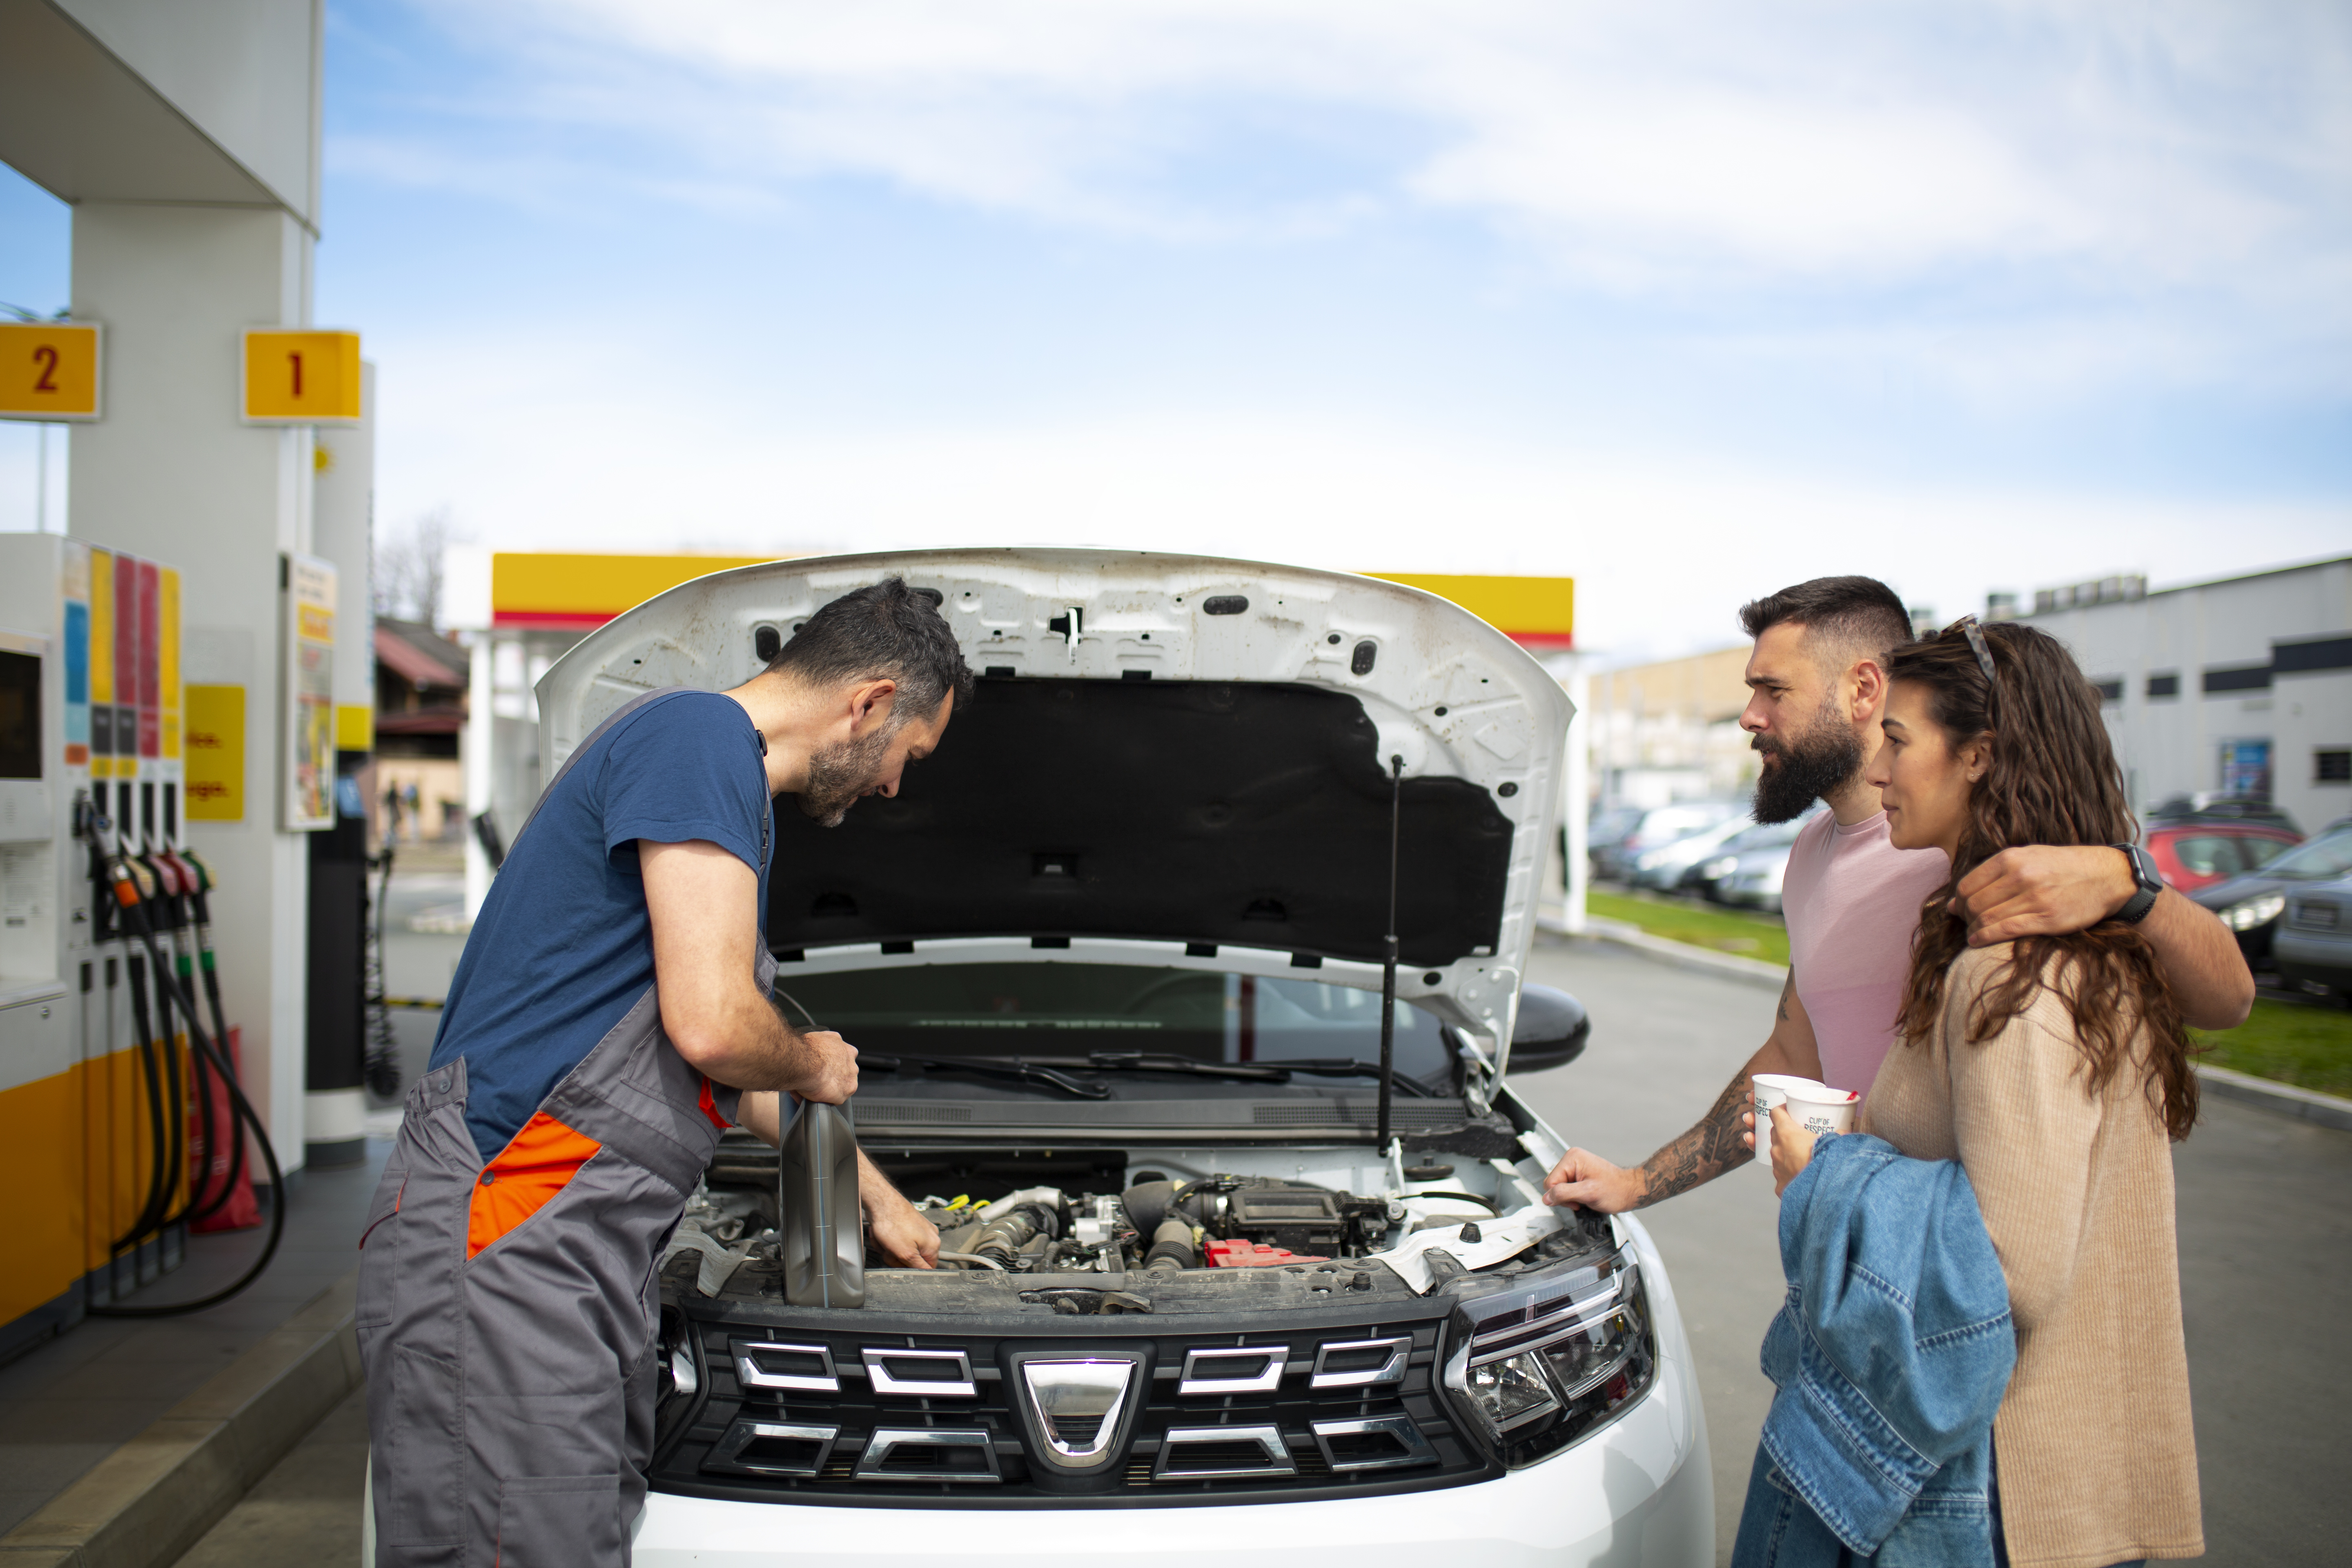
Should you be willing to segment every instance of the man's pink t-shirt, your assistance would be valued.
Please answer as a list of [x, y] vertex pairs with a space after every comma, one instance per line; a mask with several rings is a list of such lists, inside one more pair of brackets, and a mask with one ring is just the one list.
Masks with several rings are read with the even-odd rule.
[[1815, 1032], [1826, 1084], [1866, 1094], [1894, 1040], [1895, 1020], [1923, 902], [1949, 875], [1949, 859], [1940, 848], [1905, 850], [1893, 847], [1885, 813], [1843, 827], [1826, 809], [1803, 826], [1794, 842], [1784, 876], [1783, 900], [1796, 991]]

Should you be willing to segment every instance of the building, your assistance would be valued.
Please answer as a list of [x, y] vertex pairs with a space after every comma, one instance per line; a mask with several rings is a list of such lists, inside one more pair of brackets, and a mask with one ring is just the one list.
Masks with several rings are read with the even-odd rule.
[[376, 763], [372, 816], [380, 835], [388, 825], [387, 794], [397, 789], [405, 802], [414, 790], [414, 813], [403, 805], [400, 841], [452, 840], [463, 834], [465, 795], [458, 742], [466, 723], [469, 656], [467, 650], [422, 624], [379, 616], [373, 625], [378, 703], [375, 721]]
[[2174, 795], [2204, 792], [2267, 796], [2308, 833], [2352, 813], [2352, 556], [2143, 594], [2133, 578], [2108, 579], [2114, 588], [2095, 594], [2078, 589], [2036, 594], [2034, 612], [2018, 618], [2063, 639], [2101, 691], [2133, 805], [2144, 810]]
[[1738, 721], [1748, 699], [1744, 670], [1751, 648], [1745, 645], [1590, 675], [1591, 767], [1595, 805], [1648, 806], [1680, 799], [1746, 795], [1754, 788], [1758, 759]]

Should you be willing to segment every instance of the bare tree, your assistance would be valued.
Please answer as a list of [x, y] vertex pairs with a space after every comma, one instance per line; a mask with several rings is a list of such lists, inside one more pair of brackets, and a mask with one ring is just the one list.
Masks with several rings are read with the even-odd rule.
[[438, 629], [442, 605], [443, 557], [446, 545], [461, 536], [452, 522], [451, 508], [446, 503], [432, 509], [375, 546], [373, 566], [373, 596], [376, 614], [417, 621]]

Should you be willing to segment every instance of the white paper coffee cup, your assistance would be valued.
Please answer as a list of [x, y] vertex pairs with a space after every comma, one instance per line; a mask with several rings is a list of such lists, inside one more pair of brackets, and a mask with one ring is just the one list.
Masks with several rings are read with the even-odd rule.
[[1815, 1082], [1786, 1089], [1786, 1105], [1792, 1119], [1817, 1137], [1852, 1131], [1861, 1095], [1854, 1091], [1834, 1089]]
[[1770, 1168], [1770, 1109], [1787, 1102], [1790, 1090], [1801, 1088], [1827, 1093], [1826, 1086], [1816, 1080], [1793, 1075], [1759, 1074], [1751, 1076], [1756, 1161], [1769, 1174]]

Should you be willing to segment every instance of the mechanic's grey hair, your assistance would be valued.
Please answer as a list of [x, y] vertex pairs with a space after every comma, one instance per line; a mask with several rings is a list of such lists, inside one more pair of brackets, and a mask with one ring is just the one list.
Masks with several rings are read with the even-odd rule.
[[822, 688], [870, 679], [891, 679], [899, 687], [894, 710], [898, 720], [934, 714], [949, 692], [966, 701], [971, 694], [974, 679], [941, 612], [941, 595], [934, 589], [912, 588], [896, 576], [833, 599], [801, 624], [766, 668]]
[[1900, 598], [1882, 582], [1865, 576], [1849, 575], [1812, 579], [1783, 589], [1741, 606], [1739, 621], [1750, 639], [1777, 625], [1793, 623], [1801, 626], [1818, 647], [1865, 649], [1883, 668], [1894, 652], [1913, 641], [1912, 621]]

